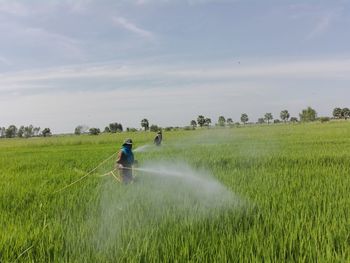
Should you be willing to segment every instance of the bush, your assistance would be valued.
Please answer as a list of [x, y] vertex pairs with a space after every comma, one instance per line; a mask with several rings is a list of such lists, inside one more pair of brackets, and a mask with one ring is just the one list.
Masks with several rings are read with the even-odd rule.
[[299, 122], [297, 121], [299, 120], [295, 117], [291, 117], [290, 122], [295, 123]]
[[186, 131], [193, 130], [194, 130], [193, 126], [186, 126], [182, 129]]
[[160, 130], [161, 128], [156, 125], [151, 125], [150, 128], [151, 133], [152, 132], [156, 132]]
[[89, 130], [89, 134], [92, 135], [96, 135], [100, 134], [100, 129], [98, 128], [90, 128]]
[[264, 124], [265, 122], [264, 118], [259, 118], [257, 123], [260, 124]]
[[320, 117], [319, 119], [321, 123], [328, 122], [330, 121], [330, 117]]

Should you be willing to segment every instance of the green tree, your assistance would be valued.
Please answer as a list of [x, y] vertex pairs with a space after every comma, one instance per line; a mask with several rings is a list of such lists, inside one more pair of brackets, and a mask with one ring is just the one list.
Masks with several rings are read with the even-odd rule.
[[196, 128], [197, 124], [198, 123], [194, 120], [191, 120], [190, 124], [193, 128], [194, 130]]
[[210, 118], [205, 118], [204, 125], [209, 128], [209, 127], [212, 122]]
[[33, 130], [33, 136], [39, 136], [40, 130], [42, 128], [38, 127], [34, 127]]
[[222, 127], [225, 126], [226, 122], [226, 120], [224, 116], [219, 116], [218, 121], [218, 125]]
[[23, 136], [25, 127], [24, 126], [20, 126], [20, 128], [19, 128], [17, 133], [17, 137], [22, 138]]
[[289, 112], [287, 111], [289, 110], [283, 110], [282, 112], [281, 110], [280, 116], [281, 120], [285, 122], [285, 123], [289, 120], [290, 116]]
[[116, 123], [111, 123], [109, 124], [109, 128], [111, 133], [122, 132], [123, 130], [122, 124], [115, 122]]
[[33, 125], [29, 125], [29, 126], [24, 127], [24, 137], [29, 138], [29, 137], [33, 137], [34, 135], [34, 129]]
[[6, 137], [6, 128], [4, 127], [0, 127], [0, 137], [2, 138]]
[[42, 132], [42, 135], [45, 137], [51, 136], [52, 134], [50, 128], [44, 128]]
[[342, 114], [342, 116], [346, 121], [349, 117], [350, 119], [350, 109], [348, 108], [343, 108], [341, 112]]
[[244, 125], [245, 124], [249, 121], [249, 118], [247, 114], [245, 113], [244, 112], [241, 116], [241, 121]]
[[235, 124], [234, 123], [232, 118], [228, 118], [226, 121], [227, 125], [230, 127], [231, 127]]
[[306, 109], [302, 110], [302, 112], [300, 114], [300, 120], [304, 122], [308, 122], [315, 121], [317, 117], [317, 112], [313, 108], [309, 107]]
[[18, 130], [16, 126], [15, 125], [11, 125], [6, 129], [5, 134], [6, 138], [14, 138], [17, 134], [17, 130]]
[[110, 133], [111, 132], [109, 127], [107, 125], [104, 130], [104, 133]]
[[79, 125], [75, 128], [74, 133], [76, 135], [80, 135], [83, 131], [83, 126], [81, 125]]
[[199, 115], [197, 118], [197, 122], [200, 127], [203, 127], [205, 124], [205, 120], [206, 120], [204, 116], [203, 115]]
[[333, 117], [336, 119], [341, 119], [342, 117], [342, 109], [337, 107], [337, 109], [336, 107], [333, 111]]
[[143, 127], [145, 131], [149, 130], [149, 121], [145, 118], [146, 119], [142, 119], [141, 122], [141, 127]]
[[264, 115], [264, 119], [267, 121], [268, 125], [270, 122], [273, 118], [273, 117], [272, 113], [267, 113]]

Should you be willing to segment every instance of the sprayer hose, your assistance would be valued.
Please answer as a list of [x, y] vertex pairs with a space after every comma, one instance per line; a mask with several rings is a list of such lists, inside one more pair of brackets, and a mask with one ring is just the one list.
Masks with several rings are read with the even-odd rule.
[[112, 155], [103, 161], [101, 163], [91, 170], [86, 174], [80, 178], [73, 182], [67, 185], [60, 189], [53, 192], [54, 193], [60, 192], [66, 189], [79, 182], [95, 171], [106, 162], [112, 158], [116, 153], [113, 153]]

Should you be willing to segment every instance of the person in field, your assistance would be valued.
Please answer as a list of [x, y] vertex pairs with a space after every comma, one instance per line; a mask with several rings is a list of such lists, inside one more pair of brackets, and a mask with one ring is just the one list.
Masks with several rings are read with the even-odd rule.
[[156, 137], [154, 139], [154, 143], [156, 146], [160, 146], [162, 142], [162, 132], [160, 131], [158, 131]]
[[119, 152], [118, 151], [118, 155], [116, 163], [116, 167], [119, 172], [120, 177], [123, 183], [129, 183], [133, 181], [133, 179], [132, 166], [138, 162], [134, 159], [134, 155], [132, 151], [132, 147], [133, 143], [131, 139], [126, 139], [123, 144]]

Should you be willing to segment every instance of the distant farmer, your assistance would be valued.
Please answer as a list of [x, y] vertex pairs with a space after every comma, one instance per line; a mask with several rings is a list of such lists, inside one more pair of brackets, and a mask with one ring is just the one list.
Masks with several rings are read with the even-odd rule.
[[158, 131], [156, 137], [154, 139], [154, 143], [156, 146], [160, 146], [162, 142], [162, 132], [160, 131]]
[[118, 154], [118, 157], [116, 163], [116, 168], [118, 169], [122, 182], [127, 183], [129, 183], [133, 180], [132, 167], [136, 162], [136, 160], [134, 160], [134, 156], [132, 150], [132, 145], [133, 143], [131, 139], [126, 139], [123, 144], [121, 149]]

